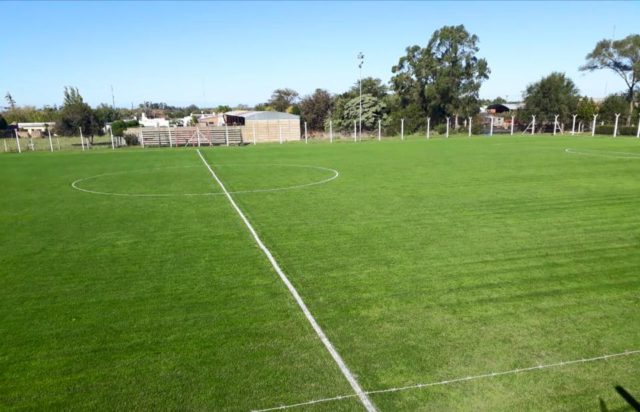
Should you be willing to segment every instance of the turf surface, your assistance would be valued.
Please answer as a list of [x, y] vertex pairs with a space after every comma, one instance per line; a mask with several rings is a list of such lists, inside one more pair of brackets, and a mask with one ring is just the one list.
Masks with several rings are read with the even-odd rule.
[[[327, 144], [294, 144], [202, 149], [203, 154], [231, 192], [253, 224], [365, 390], [382, 390], [640, 349], [640, 241], [639, 194], [640, 144], [635, 138], [494, 137]], [[0, 406], [4, 409], [142, 409], [251, 410], [352, 394], [350, 387], [198, 157], [192, 149], [133, 150], [10, 154], [1, 156], [0, 237], [3, 246], [0, 268]], [[607, 360], [370, 396], [381, 410], [597, 410], [600, 396], [611, 410], [626, 410], [613, 388], [618, 383], [640, 397], [640, 354]], [[360, 410], [358, 399], [351, 398], [301, 407], [296, 410]], [[336, 169], [340, 177], [324, 184], [288, 190], [265, 191], [327, 180], [333, 172], [308, 166]], [[81, 192], [70, 187], [79, 178], [78, 188], [110, 195]]]

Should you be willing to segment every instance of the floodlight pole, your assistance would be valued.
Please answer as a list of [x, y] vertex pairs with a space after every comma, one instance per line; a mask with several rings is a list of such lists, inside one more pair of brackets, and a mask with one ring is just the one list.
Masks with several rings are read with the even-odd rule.
[[82, 132], [82, 128], [80, 126], [79, 129], [81, 140], [82, 150], [84, 151], [85, 149], [84, 140]]
[[554, 129], [553, 133], [554, 137], [556, 135], [556, 131], [558, 123], [558, 119], [559, 115], [557, 114], [555, 115], [554, 116]]
[[359, 61], [359, 95], [360, 93], [359, 102], [359, 132], [360, 138], [361, 140], [362, 128], [362, 66], [364, 62], [364, 55], [361, 51], [357, 57]]
[[592, 134], [593, 137], [595, 134], [596, 125], [596, 121], [598, 114], [594, 114], [593, 117]]
[[618, 124], [620, 113], [616, 113], [615, 116], [615, 122], [613, 135], [614, 139], [617, 135], [618, 128]]
[[510, 135], [513, 136], [514, 128], [514, 124], [515, 116], [512, 115], [511, 118], [511, 124], [510, 131]]
[[468, 120], [469, 120], [468, 131], [468, 137], [471, 137], [472, 133], [472, 117], [469, 117]]
[[575, 126], [577, 114], [573, 114], [572, 117], [572, 130], [571, 134], [572, 136], [575, 135]]
[[17, 146], [18, 149], [18, 153], [21, 153], [21, 149], [19, 139], [18, 130], [16, 129], [14, 129], [16, 138]]
[[49, 144], [50, 146], [50, 151], [53, 152], [54, 150], [53, 148], [51, 135], [50, 130], [51, 129], [47, 128]]
[[430, 139], [430, 117], [427, 117], [427, 133], [426, 135], [427, 139]]

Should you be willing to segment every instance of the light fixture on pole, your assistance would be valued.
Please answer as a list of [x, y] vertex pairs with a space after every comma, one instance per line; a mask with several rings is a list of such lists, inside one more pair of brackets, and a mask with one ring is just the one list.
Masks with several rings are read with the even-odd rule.
[[357, 58], [359, 61], [358, 68], [359, 66], [359, 95], [360, 93], [359, 102], [359, 137], [361, 140], [362, 130], [362, 67], [364, 60], [364, 54], [360, 51], [357, 56]]

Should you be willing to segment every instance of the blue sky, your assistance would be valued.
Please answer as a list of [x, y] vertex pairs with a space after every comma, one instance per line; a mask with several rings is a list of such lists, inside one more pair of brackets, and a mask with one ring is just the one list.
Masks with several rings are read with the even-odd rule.
[[289, 86], [304, 96], [321, 87], [333, 93], [343, 92], [358, 80], [356, 55], [360, 50], [366, 55], [362, 74], [389, 81], [392, 67], [410, 44], [426, 45], [433, 31], [445, 25], [464, 24], [468, 31], [479, 36], [480, 56], [487, 59], [492, 72], [489, 80], [483, 84], [480, 94], [483, 98], [506, 97], [518, 100], [527, 85], [554, 71], [564, 72], [575, 81], [582, 94], [597, 97], [625, 88], [622, 80], [607, 72], [583, 73], [577, 70], [598, 40], [639, 32], [640, 2], [291, 2], [161, 2], [157, 3], [109, 2], [46, 2], [2, 3], [3, 27], [0, 45], [0, 93], [10, 91], [19, 105], [61, 104], [64, 85], [77, 86], [87, 102], [93, 105], [111, 101], [111, 85], [114, 89], [116, 105], [126, 107], [146, 100], [178, 105], [256, 104], [267, 100], [274, 89]]

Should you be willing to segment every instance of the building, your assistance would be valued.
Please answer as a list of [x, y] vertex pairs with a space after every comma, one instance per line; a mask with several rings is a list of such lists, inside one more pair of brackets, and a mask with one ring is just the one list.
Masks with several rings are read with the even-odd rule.
[[33, 122], [29, 123], [18, 123], [17, 128], [21, 131], [25, 131], [27, 135], [23, 135], [23, 133], [20, 133], [21, 137], [42, 137], [47, 131], [55, 128], [55, 122]]
[[138, 121], [141, 126], [146, 127], [168, 127], [169, 125], [169, 120], [168, 120], [164, 118], [155, 118], [151, 119], [147, 118], [145, 113], [143, 112], [140, 119]]
[[241, 110], [237, 111], [231, 111], [224, 114], [224, 121], [227, 126], [242, 126], [244, 142], [252, 142], [255, 136], [255, 142], [299, 141], [301, 137], [300, 120], [299, 116], [288, 113], [269, 111], [248, 111]]

